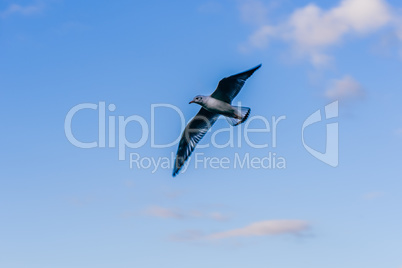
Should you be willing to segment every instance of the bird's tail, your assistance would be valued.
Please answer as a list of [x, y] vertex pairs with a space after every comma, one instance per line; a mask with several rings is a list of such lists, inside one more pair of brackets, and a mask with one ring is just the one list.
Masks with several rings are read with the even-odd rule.
[[225, 117], [229, 124], [233, 126], [236, 126], [246, 121], [250, 113], [251, 109], [247, 107], [234, 106], [232, 107], [237, 108], [241, 115], [241, 118]]

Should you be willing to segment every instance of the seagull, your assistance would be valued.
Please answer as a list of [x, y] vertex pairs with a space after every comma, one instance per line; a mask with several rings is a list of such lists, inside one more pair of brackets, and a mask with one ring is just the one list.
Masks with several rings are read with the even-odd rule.
[[251, 108], [231, 105], [232, 100], [237, 96], [246, 81], [255, 71], [261, 67], [261, 64], [251, 69], [222, 79], [213, 93], [209, 96], [197, 95], [189, 104], [194, 103], [198, 104], [202, 107], [195, 117], [190, 121], [184, 130], [180, 140], [176, 156], [175, 165], [173, 171], [173, 177], [177, 175], [195, 148], [197, 144], [216, 121], [220, 115], [226, 116], [225, 117], [231, 126], [236, 126], [246, 121], [250, 113]]

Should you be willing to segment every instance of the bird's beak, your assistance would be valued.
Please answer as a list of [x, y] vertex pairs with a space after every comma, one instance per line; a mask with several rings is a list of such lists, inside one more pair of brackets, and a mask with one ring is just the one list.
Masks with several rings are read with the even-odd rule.
[[192, 101], [189, 102], [189, 104], [194, 103], [193, 99]]

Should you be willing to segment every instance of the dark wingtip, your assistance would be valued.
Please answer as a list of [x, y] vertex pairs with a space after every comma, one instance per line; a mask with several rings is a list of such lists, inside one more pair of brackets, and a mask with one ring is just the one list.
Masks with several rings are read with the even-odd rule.
[[251, 110], [250, 107], [248, 111], [246, 114], [241, 120], [241, 121], [238, 122], [235, 126], [239, 125], [247, 120], [250, 114]]
[[258, 65], [251, 69], [251, 70], [255, 71], [261, 67], [263, 65], [261, 64]]
[[242, 120], [241, 121], [242, 123], [246, 121], [248, 118], [250, 114], [251, 110], [250, 107], [248, 111]]
[[263, 65], [261, 64], [260, 64], [256, 66], [244, 72], [244, 73], [248, 73], [250, 76]]

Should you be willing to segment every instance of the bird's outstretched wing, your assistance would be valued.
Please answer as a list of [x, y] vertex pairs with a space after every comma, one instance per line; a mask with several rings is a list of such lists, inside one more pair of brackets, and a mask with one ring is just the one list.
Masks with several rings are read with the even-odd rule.
[[245, 82], [257, 69], [261, 67], [261, 64], [247, 71], [228, 77], [222, 79], [219, 83], [216, 89], [212, 94], [211, 97], [221, 100], [228, 103], [231, 103], [232, 101], [237, 95], [241, 89]]
[[176, 176], [198, 143], [203, 137], [209, 129], [215, 122], [219, 116], [219, 114], [213, 113], [203, 108], [201, 108], [197, 115], [189, 122], [184, 131], [181, 138], [177, 152], [176, 157], [175, 163], [172, 176]]

